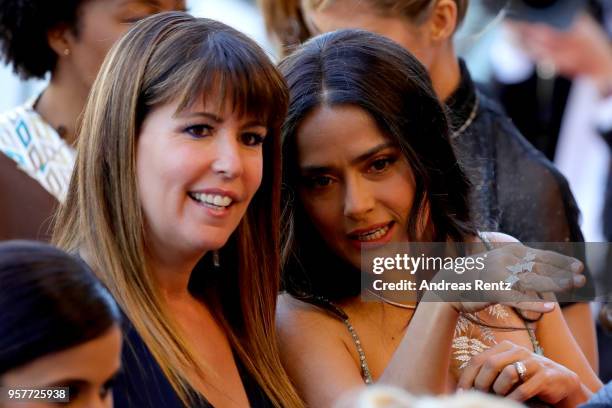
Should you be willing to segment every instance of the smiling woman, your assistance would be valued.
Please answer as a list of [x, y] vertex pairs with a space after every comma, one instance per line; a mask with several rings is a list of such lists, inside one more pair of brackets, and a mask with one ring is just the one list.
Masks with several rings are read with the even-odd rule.
[[55, 240], [62, 248], [82, 254], [109, 289], [129, 320], [123, 374], [118, 381], [114, 398], [119, 406], [150, 407], [208, 406], [231, 407], [298, 407], [302, 405], [280, 363], [274, 325], [274, 313], [279, 283], [280, 155], [280, 127], [286, 111], [288, 96], [285, 81], [265, 54], [251, 39], [224, 24], [179, 13], [162, 13], [139, 22], [109, 53], [94, 85], [84, 113], [76, 169], [66, 203], [59, 214]]

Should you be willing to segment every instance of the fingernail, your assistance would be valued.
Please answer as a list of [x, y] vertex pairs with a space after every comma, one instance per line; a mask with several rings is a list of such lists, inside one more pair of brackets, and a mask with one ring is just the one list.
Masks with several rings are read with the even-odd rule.
[[465, 392], [465, 389], [461, 387], [457, 387], [456, 391], [457, 393], [461, 393]]
[[573, 277], [573, 281], [575, 285], [580, 285], [584, 284], [586, 280], [585, 276], [581, 275], [577, 275]]
[[574, 262], [571, 266], [571, 270], [576, 273], [581, 271], [582, 269], [582, 263], [577, 261], [578, 262]]
[[550, 310], [554, 309], [555, 305], [555, 303], [553, 302], [547, 302], [543, 304], [543, 306], [545, 309], [549, 309]]

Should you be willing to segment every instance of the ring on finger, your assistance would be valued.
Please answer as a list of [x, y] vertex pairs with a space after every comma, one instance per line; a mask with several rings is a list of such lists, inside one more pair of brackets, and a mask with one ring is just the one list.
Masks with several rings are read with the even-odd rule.
[[527, 370], [525, 365], [522, 361], [517, 361], [513, 363], [513, 364], [522, 383], [523, 382], [527, 379], [526, 378]]

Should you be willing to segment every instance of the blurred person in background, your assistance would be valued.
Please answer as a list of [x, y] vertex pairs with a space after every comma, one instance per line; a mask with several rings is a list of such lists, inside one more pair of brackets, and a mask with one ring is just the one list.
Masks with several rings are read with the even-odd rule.
[[[590, 0], [587, 10], [574, 15], [567, 27], [554, 27], [551, 21], [532, 23], [510, 20], [493, 49], [491, 60], [496, 73], [501, 100], [518, 125], [522, 127], [526, 135], [555, 162], [568, 179], [584, 217], [583, 230], [588, 241], [612, 241], [612, 186], [610, 152], [612, 144], [612, 1]], [[612, 339], [604, 329], [611, 326], [612, 307], [608, 302], [599, 312], [601, 326], [598, 330], [600, 353], [600, 375], [603, 381], [612, 380]], [[609, 250], [608, 256], [598, 276], [609, 297], [612, 286], [612, 255]], [[573, 8], [572, 2], [559, 0], [553, 3], [559, 13], [564, 12], [563, 8]]]
[[134, 22], [158, 12], [185, 8], [185, 0], [0, 0], [0, 50], [3, 58], [24, 79], [49, 77], [49, 84], [40, 95], [35, 95], [23, 105], [0, 114], [0, 188], [7, 193], [0, 204], [0, 239], [25, 238], [46, 240], [50, 238], [50, 217], [58, 202], [64, 200], [74, 164], [78, 120], [97, 72], [107, 52], [114, 42], [129, 29]]
[[[259, 0], [268, 28], [284, 53], [309, 36], [342, 28], [361, 28], [389, 37], [412, 52], [428, 70], [436, 93], [450, 110], [451, 128], [450, 138], [457, 157], [474, 187], [470, 198], [474, 220], [481, 230], [500, 231], [513, 236], [524, 242], [583, 242], [583, 237], [578, 222], [579, 212], [566, 180], [546, 158], [526, 141], [503, 112], [500, 106], [476, 89], [465, 63], [456, 56], [452, 38], [465, 16], [468, 6], [468, 0]], [[592, 315], [588, 303], [566, 303], [563, 310], [568, 325], [592, 366], [597, 369], [597, 346]], [[576, 255], [583, 259], [585, 253], [578, 247]], [[590, 298], [588, 289], [584, 297]]]
[[34, 388], [67, 387], [71, 407], [108, 408], [113, 406], [112, 386], [120, 367], [121, 345], [120, 313], [113, 299], [84, 262], [46, 244], [22, 241], [9, 241], [0, 244], [0, 386], [5, 387], [1, 406], [30, 407], [55, 407], [58, 403], [20, 402], [5, 399], [7, 389], [17, 390]]

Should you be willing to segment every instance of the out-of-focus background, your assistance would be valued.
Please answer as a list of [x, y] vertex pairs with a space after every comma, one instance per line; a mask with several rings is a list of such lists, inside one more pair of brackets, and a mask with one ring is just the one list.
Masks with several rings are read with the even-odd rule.
[[[240, 0], [191, 0], [186, 2], [190, 12], [196, 16], [212, 18], [221, 21], [238, 29], [252, 37], [272, 53], [272, 45], [267, 41], [263, 19], [257, 9], [254, 1]], [[4, 111], [24, 102], [39, 90], [44, 88], [45, 81], [21, 81], [12, 71], [11, 67], [0, 63], [0, 112]]]
[[[263, 19], [254, 1], [248, 0], [188, 0], [187, 4], [191, 13], [197, 16], [215, 19], [223, 22], [247, 34], [254, 39], [269, 52], [271, 56], [276, 57], [274, 48], [268, 39], [265, 31]], [[483, 30], [483, 24], [491, 23], [491, 17], [485, 14], [481, 6], [476, 3], [471, 8], [469, 18], [458, 38], [458, 42], [462, 55], [466, 56], [471, 69], [477, 80], [486, 81], [490, 75], [491, 70], [487, 62], [488, 50], [497, 31], [495, 21], [488, 28]], [[0, 112], [24, 102], [44, 86], [45, 81], [21, 81], [12, 71], [11, 67], [0, 63]]]

